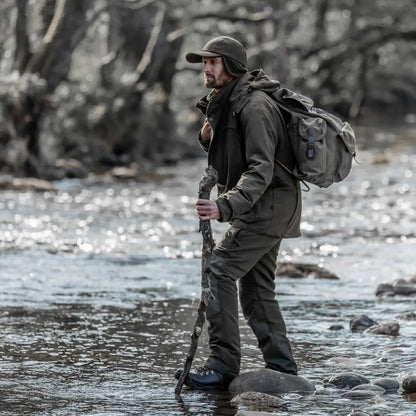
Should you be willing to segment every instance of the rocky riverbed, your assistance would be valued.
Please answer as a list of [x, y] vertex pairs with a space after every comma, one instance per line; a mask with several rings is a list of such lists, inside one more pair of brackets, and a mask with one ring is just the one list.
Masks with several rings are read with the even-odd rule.
[[[414, 384], [416, 353], [415, 294], [402, 291], [412, 284], [416, 272], [414, 257], [416, 246], [416, 151], [413, 139], [389, 142], [389, 135], [375, 136], [371, 148], [359, 151], [360, 161], [346, 181], [325, 190], [315, 188], [304, 196], [303, 238], [284, 241], [279, 260], [284, 264], [300, 264], [295, 273], [305, 272], [304, 277], [291, 278], [281, 270], [276, 282], [276, 291], [286, 322], [301, 376], [314, 385], [312, 394], [284, 392], [277, 395], [276, 406], [268, 406], [264, 399], [251, 395], [234, 400], [236, 393], [183, 391], [181, 402], [174, 399], [174, 371], [183, 365], [189, 342], [199, 295], [201, 238], [194, 209], [198, 181], [204, 169], [204, 160], [187, 162], [175, 167], [159, 169], [154, 177], [142, 182], [135, 178], [110, 176], [58, 181], [38, 191], [21, 185], [17, 191], [3, 186], [0, 195], [0, 406], [3, 415], [43, 414], [64, 415], [238, 415], [260, 413], [286, 415], [415, 415]], [[263, 364], [251, 331], [241, 318], [243, 353], [242, 372], [258, 371]], [[364, 314], [376, 324], [360, 331], [352, 331], [351, 320]], [[201, 365], [207, 352], [205, 331], [201, 337], [195, 365]], [[373, 333], [372, 326], [397, 322], [397, 332]], [[213, 223], [215, 238], [220, 235], [225, 226]], [[390, 390], [380, 385], [380, 379], [398, 387]], [[380, 295], [380, 284], [387, 290]]]

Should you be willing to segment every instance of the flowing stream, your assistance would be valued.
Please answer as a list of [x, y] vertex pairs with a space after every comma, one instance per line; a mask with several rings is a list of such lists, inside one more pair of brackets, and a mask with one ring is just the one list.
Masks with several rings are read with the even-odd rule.
[[[201, 239], [194, 207], [199, 179], [204, 169], [205, 159], [157, 170], [159, 179], [145, 182], [122, 182], [105, 179], [94, 181], [65, 180], [55, 183], [55, 192], [0, 191], [0, 414], [5, 415], [141, 415], [158, 416], [181, 415], [236, 415], [241, 408], [231, 405], [229, 393], [209, 393], [184, 390], [181, 402], [174, 399], [174, 372], [183, 365], [189, 344], [199, 296]], [[399, 320], [401, 333], [396, 337], [352, 333], [349, 329], [350, 318], [363, 313], [380, 322], [395, 320], [400, 313], [415, 311], [416, 297], [375, 298], [374, 290], [379, 283], [412, 278], [416, 273], [416, 146], [411, 134], [399, 140], [378, 132], [370, 145], [363, 145], [356, 165], [347, 180], [328, 189], [315, 188], [303, 198], [302, 238], [283, 241], [279, 260], [319, 264], [338, 275], [341, 280], [323, 280], [278, 278], [276, 282], [277, 295], [286, 321], [300, 373], [316, 385], [316, 393], [310, 396], [286, 395], [287, 406], [274, 412], [280, 415], [347, 415], [355, 408], [379, 415], [416, 415], [416, 402], [399, 392], [358, 401], [341, 398], [342, 391], [325, 385], [324, 378], [341, 371], [354, 370], [372, 379], [385, 376], [401, 380], [404, 374], [416, 371], [416, 321]], [[243, 350], [242, 372], [262, 367], [263, 363], [253, 335], [241, 318]], [[201, 365], [207, 353], [207, 335], [202, 333], [194, 365]], [[217, 239], [226, 228], [223, 224], [213, 223], [214, 235]], [[342, 325], [343, 330], [328, 330], [334, 324]], [[373, 164], [376, 154], [386, 159]]]

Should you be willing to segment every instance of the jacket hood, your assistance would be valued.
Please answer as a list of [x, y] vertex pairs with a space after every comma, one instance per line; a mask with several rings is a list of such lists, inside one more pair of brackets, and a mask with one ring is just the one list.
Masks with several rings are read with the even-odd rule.
[[251, 92], [255, 90], [261, 90], [268, 94], [272, 94], [275, 91], [280, 88], [280, 82], [276, 80], [272, 80], [269, 76], [266, 75], [262, 69], [258, 69], [243, 75], [242, 80], [242, 86], [231, 99], [233, 105], [233, 109], [236, 113], [240, 112], [248, 100]]
[[265, 74], [262, 69], [258, 69], [253, 71], [249, 73], [250, 77], [248, 80], [249, 84], [248, 92], [255, 90], [261, 90], [269, 94], [273, 92], [280, 87], [280, 81], [270, 79], [270, 77]]

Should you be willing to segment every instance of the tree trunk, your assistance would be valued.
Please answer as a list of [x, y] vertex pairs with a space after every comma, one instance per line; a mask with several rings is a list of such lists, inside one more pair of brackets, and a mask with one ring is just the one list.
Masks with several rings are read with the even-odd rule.
[[15, 49], [14, 58], [13, 68], [21, 73], [23, 72], [30, 58], [30, 54], [29, 41], [27, 33], [27, 0], [15, 0], [17, 11], [17, 15], [15, 27], [15, 31], [16, 45]]
[[328, 0], [318, 0], [317, 10], [316, 12], [317, 16], [315, 25], [315, 29], [314, 44], [323, 44], [326, 40], [326, 16], [328, 9], [329, 4]]

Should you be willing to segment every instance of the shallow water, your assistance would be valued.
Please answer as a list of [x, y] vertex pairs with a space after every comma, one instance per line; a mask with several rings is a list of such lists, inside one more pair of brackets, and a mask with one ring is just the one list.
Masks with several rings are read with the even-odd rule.
[[[194, 209], [198, 181], [204, 169], [204, 160], [158, 171], [165, 180], [145, 183], [98, 181], [87, 184], [69, 180], [56, 183], [57, 191], [43, 193], [2, 191], [0, 196], [0, 408], [3, 415], [235, 415], [239, 409], [230, 405], [230, 394], [183, 391], [182, 402], [175, 401], [173, 373], [184, 364], [199, 295], [201, 238]], [[415, 310], [416, 298], [375, 299], [376, 284], [415, 276], [416, 222], [416, 191], [415, 184], [416, 148], [413, 140], [393, 142], [385, 135], [376, 136], [376, 140], [359, 153], [360, 165], [356, 165], [347, 180], [326, 190], [315, 189], [304, 195], [303, 238], [284, 241], [280, 255], [280, 260], [321, 264], [339, 276], [340, 281], [278, 278], [276, 288], [301, 374], [316, 384], [316, 394], [309, 396], [285, 395], [286, 407], [275, 412], [280, 415], [346, 415], [354, 408], [384, 415], [415, 415], [416, 404], [399, 393], [385, 395], [369, 400], [354, 401], [340, 398], [341, 391], [325, 386], [323, 379], [336, 372], [352, 368], [371, 379], [384, 376], [400, 379], [407, 372], [416, 371], [416, 322], [400, 320], [400, 335], [396, 337], [356, 334], [349, 331], [349, 321], [355, 315], [365, 313], [380, 322], [392, 320], [401, 313]], [[254, 338], [242, 319], [243, 372], [263, 366]], [[201, 365], [207, 352], [205, 332], [200, 339], [195, 365]], [[379, 164], [371, 163], [375, 153], [387, 149], [388, 162]], [[224, 229], [222, 224], [213, 224], [215, 237], [219, 237]], [[332, 332], [328, 327], [340, 323], [344, 329]]]

